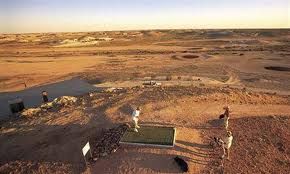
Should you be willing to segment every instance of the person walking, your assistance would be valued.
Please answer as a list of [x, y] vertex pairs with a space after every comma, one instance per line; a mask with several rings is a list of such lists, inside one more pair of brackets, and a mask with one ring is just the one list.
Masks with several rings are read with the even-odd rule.
[[138, 124], [140, 112], [141, 111], [140, 107], [138, 107], [133, 111], [132, 116], [132, 118], [134, 126], [134, 131], [137, 132], [138, 132], [138, 128], [140, 128], [140, 126]]
[[228, 129], [229, 122], [230, 114], [229, 116], [230, 110], [229, 106], [226, 106], [223, 108], [225, 111], [223, 115], [224, 115], [224, 119], [223, 117], [224, 121], [224, 126], [227, 131]]

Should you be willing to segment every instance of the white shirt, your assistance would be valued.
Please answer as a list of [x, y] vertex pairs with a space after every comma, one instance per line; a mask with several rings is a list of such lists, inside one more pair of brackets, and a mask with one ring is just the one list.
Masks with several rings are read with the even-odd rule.
[[134, 110], [132, 114], [132, 116], [133, 118], [138, 117], [139, 117], [140, 113], [140, 110]]
[[233, 136], [227, 137], [229, 136], [226, 137], [224, 143], [225, 141], [225, 148], [229, 149], [230, 148], [232, 144]]

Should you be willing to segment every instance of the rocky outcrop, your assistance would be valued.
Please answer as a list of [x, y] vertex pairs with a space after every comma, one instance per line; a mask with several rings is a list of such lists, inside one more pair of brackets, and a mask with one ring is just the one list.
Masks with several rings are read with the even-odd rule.
[[30, 116], [38, 114], [40, 111], [41, 113], [41, 108], [28, 108], [30, 109], [25, 109], [22, 113], [21, 111], [21, 116], [27, 117], [31, 117]]
[[36, 115], [40, 113], [41, 112], [45, 112], [50, 109], [59, 107], [68, 106], [73, 104], [77, 102], [77, 98], [76, 97], [68, 96], [64, 96], [57, 98], [52, 101], [53, 102], [48, 102], [41, 105], [40, 107], [34, 108], [25, 109], [22, 113], [21, 111], [21, 116], [27, 117], [31, 117]]
[[127, 130], [129, 127], [129, 125], [127, 124], [123, 124], [119, 126], [108, 130], [103, 133], [101, 137], [95, 141], [93, 147], [92, 146], [93, 152], [93, 161], [96, 161], [98, 158], [107, 156], [108, 155], [112, 153], [117, 151], [117, 150], [120, 146], [119, 142], [123, 135]]
[[58, 106], [64, 106], [71, 105], [77, 101], [77, 98], [76, 97], [68, 96], [63, 96], [58, 98], [57, 98], [53, 100], [52, 104]]

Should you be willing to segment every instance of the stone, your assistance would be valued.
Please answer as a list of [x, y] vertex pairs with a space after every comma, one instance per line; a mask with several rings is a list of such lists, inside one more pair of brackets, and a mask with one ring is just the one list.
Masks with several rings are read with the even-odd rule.
[[49, 109], [53, 108], [53, 102], [48, 102], [43, 104], [39, 107], [42, 109]]
[[22, 116], [29, 117], [34, 115], [40, 112], [42, 110], [39, 108], [28, 108], [30, 109], [25, 109], [21, 114]]
[[70, 105], [74, 103], [76, 103], [77, 99], [76, 97], [68, 96], [64, 96], [54, 99], [52, 103], [57, 106], [57, 105], [61, 106], [65, 106]]

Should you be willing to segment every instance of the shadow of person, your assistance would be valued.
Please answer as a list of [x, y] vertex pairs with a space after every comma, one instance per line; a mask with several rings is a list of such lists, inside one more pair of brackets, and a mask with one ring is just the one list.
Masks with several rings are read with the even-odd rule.
[[212, 119], [214, 120], [210, 120], [206, 123], [210, 124], [213, 128], [221, 127], [223, 124], [223, 119]]
[[131, 115], [133, 111], [132, 105], [131, 107], [129, 104], [125, 104], [123, 105], [119, 108], [119, 110], [120, 112], [126, 115]]
[[208, 144], [202, 144], [190, 142], [180, 140], [176, 140], [176, 143], [178, 143], [182, 144], [186, 146], [190, 146], [198, 149], [205, 150], [210, 150], [211, 148], [212, 147]]

